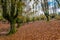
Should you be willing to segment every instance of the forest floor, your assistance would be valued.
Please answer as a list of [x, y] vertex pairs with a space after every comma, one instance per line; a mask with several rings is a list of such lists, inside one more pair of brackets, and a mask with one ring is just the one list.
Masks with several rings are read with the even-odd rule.
[[[18, 31], [15, 34], [9, 35], [8, 36], [0, 36], [0, 40], [60, 40], [60, 20], [51, 20], [52, 21], [46, 22], [46, 21], [35, 21], [35, 22], [31, 22], [27, 24], [22, 25], [20, 28], [18, 28]], [[10, 25], [6, 23], [6, 24], [2, 24], [0, 23], [0, 29], [3, 29], [3, 31], [5, 31], [5, 29], [10, 28], [8, 27]], [[4, 28], [6, 28], [4, 29]]]

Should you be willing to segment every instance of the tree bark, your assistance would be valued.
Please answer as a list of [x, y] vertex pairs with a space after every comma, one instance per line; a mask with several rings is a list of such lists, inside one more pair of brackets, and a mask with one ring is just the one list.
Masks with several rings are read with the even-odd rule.
[[15, 25], [16, 23], [14, 19], [11, 23], [10, 21], [10, 30], [9, 34], [12, 34], [16, 32], [16, 26]]

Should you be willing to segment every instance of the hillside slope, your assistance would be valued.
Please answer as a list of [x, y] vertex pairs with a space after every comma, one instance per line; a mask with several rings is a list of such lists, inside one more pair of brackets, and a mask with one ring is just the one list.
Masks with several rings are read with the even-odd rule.
[[15, 34], [7, 36], [0, 36], [0, 40], [60, 40], [60, 19], [59, 21], [55, 20], [53, 20], [48, 22], [42, 21], [37, 21], [33, 23], [25, 24], [19, 28], [17, 32]]

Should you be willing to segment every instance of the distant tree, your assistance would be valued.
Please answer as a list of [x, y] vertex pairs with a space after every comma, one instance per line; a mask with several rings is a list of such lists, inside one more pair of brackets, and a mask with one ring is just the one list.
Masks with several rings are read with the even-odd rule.
[[18, 12], [18, 16], [16, 21], [18, 25], [17, 28], [21, 27], [20, 26], [20, 24], [22, 24], [24, 19], [23, 15], [22, 15], [24, 11], [25, 5], [26, 7], [24, 0], [19, 0], [18, 4], [17, 2], [17, 7], [19, 11]]
[[41, 3], [42, 9], [47, 19], [48, 22], [49, 20], [49, 9], [48, 4], [48, 0], [41, 0]]
[[58, 2], [58, 7], [60, 7], [60, 0], [56, 0], [57, 4]]

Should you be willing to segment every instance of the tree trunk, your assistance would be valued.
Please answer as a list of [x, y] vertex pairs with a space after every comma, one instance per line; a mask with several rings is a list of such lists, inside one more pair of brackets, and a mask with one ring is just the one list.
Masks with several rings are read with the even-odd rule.
[[45, 12], [45, 15], [48, 22], [49, 20], [49, 12]]
[[48, 22], [49, 20], [49, 16], [46, 16], [47, 20]]
[[15, 24], [16, 24], [15, 20], [11, 22], [10, 23], [10, 30], [9, 34], [12, 34], [16, 32], [16, 28]]

